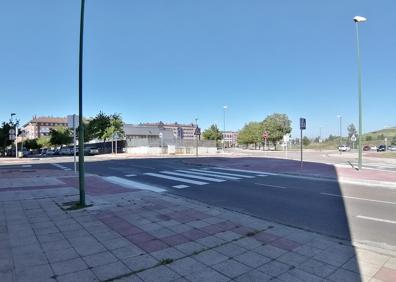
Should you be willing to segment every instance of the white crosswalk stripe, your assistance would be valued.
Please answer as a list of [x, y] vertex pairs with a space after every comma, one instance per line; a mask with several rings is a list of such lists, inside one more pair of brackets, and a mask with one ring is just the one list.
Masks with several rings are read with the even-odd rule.
[[254, 174], [267, 175], [279, 175], [276, 173], [264, 172], [249, 170], [236, 169], [228, 168], [220, 168], [214, 167], [211, 169], [220, 170], [230, 171], [237, 172], [250, 173]]
[[201, 176], [190, 174], [184, 173], [180, 173], [168, 171], [161, 171], [161, 173], [166, 174], [174, 175], [179, 176], [190, 178], [198, 179], [207, 181], [216, 182], [223, 182], [227, 180], [221, 179], [210, 177]]
[[70, 171], [73, 170], [69, 168], [62, 165], [56, 163], [52, 163], [52, 165], [56, 167], [65, 171]]
[[135, 181], [133, 181], [118, 177], [114, 176], [108, 176], [110, 177], [105, 177], [104, 179], [111, 183], [117, 184], [122, 186], [126, 188], [139, 189], [143, 190], [147, 190], [155, 192], [163, 192], [167, 190], [158, 187], [142, 183]]
[[182, 172], [192, 174], [202, 175], [205, 176], [216, 177], [224, 179], [233, 180], [239, 180], [242, 178], [227, 176], [228, 175], [212, 174], [208, 173], [200, 172], [185, 170], [177, 170], [178, 172]]
[[192, 171], [204, 172], [206, 173], [219, 175], [223, 175], [240, 178], [254, 178], [255, 176], [244, 175], [238, 174], [229, 173], [213, 171], [200, 169], [189, 169]]
[[186, 183], [198, 185], [205, 185], [210, 183], [205, 182], [188, 179], [184, 178], [167, 175], [156, 173], [146, 173], [143, 175], [146, 175], [154, 177], [166, 179], [173, 180]]

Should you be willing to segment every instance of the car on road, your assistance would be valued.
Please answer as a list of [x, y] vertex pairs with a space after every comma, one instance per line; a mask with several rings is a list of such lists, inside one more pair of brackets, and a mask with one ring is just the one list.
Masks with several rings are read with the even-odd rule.
[[386, 151], [386, 146], [384, 145], [379, 145], [377, 149], [377, 152], [382, 152]]
[[348, 146], [344, 144], [344, 145], [339, 146], [338, 149], [340, 152], [346, 152], [351, 150], [352, 149]]
[[363, 148], [363, 151], [370, 151], [371, 147], [367, 145], [366, 144]]
[[391, 145], [393, 146], [388, 146], [387, 150], [390, 151], [396, 151], [396, 145]]
[[379, 148], [375, 145], [373, 146], [371, 146], [370, 149], [371, 150], [375, 151]]

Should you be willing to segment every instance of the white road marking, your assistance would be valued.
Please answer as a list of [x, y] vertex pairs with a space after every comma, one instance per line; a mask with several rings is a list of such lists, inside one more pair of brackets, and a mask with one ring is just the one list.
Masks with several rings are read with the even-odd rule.
[[124, 176], [128, 177], [133, 177], [137, 175], [134, 174], [128, 174]]
[[190, 187], [187, 185], [176, 185], [171, 187], [179, 189], [182, 189]]
[[147, 190], [155, 192], [163, 192], [167, 190], [155, 186], [149, 185], [142, 183], [134, 181], [129, 180], [122, 178], [114, 176], [110, 176], [108, 177], [104, 177], [104, 179], [111, 183], [120, 185], [126, 188], [131, 188], [136, 189]]
[[235, 169], [229, 168], [225, 168], [213, 167], [210, 169], [223, 170], [230, 171], [241, 172], [248, 173], [261, 174], [259, 175], [263, 174], [274, 175], [279, 175], [275, 173], [273, 173], [265, 172], [249, 170]]
[[396, 221], [389, 220], [385, 219], [370, 217], [359, 215], [355, 217], [357, 217], [357, 218], [369, 220], [374, 221], [388, 223], [392, 224], [396, 224]]
[[65, 171], [70, 171], [73, 170], [69, 168], [62, 165], [56, 163], [52, 163], [52, 165], [56, 167]]
[[353, 199], [358, 200], [367, 201], [381, 203], [396, 205], [396, 202], [385, 201], [379, 200], [370, 199], [357, 197], [347, 196], [337, 194], [325, 193], [320, 193], [321, 195], [325, 195], [335, 197], [340, 197], [349, 199]]
[[195, 171], [209, 173], [209, 174], [224, 175], [233, 177], [242, 178], [254, 178], [254, 176], [243, 175], [239, 174], [235, 174], [220, 172], [216, 172], [207, 170], [199, 169], [190, 169], [188, 170]]
[[145, 175], [161, 178], [178, 181], [181, 182], [198, 185], [205, 185], [209, 183], [205, 182], [204, 182], [187, 179], [178, 177], [174, 177], [172, 176], [155, 173], [145, 173]]
[[21, 165], [22, 168], [27, 168], [32, 167], [32, 165]]
[[240, 180], [241, 178], [234, 177], [223, 175], [218, 175], [206, 173], [200, 172], [191, 171], [187, 170], [178, 170], [176, 171], [186, 173], [193, 174], [206, 176], [213, 177], [217, 177], [230, 180]]
[[256, 175], [259, 177], [268, 177], [270, 175]]
[[213, 178], [201, 176], [190, 174], [184, 173], [180, 173], [169, 171], [161, 171], [161, 173], [185, 177], [197, 179], [214, 182], [223, 182], [227, 181], [223, 179]]
[[280, 186], [267, 184], [263, 183], [254, 183], [257, 185], [270, 187], [274, 188], [287, 189], [287, 187]]

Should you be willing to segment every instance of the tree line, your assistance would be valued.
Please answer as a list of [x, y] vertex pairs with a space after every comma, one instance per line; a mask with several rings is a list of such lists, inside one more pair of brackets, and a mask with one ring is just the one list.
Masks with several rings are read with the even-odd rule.
[[[88, 142], [95, 139], [101, 140], [104, 142], [113, 138], [114, 134], [117, 134], [121, 139], [124, 135], [123, 127], [124, 123], [120, 114], [116, 113], [108, 115], [100, 111], [94, 118], [86, 120], [80, 125], [84, 127], [84, 142]], [[23, 143], [24, 148], [33, 150], [53, 146], [57, 147], [67, 145], [73, 143], [73, 130], [65, 127], [56, 127], [50, 129], [49, 136], [44, 136], [34, 139], [25, 140]], [[15, 123], [10, 122], [3, 122], [0, 128], [0, 150], [3, 151], [14, 142], [9, 140], [9, 130], [15, 127]], [[78, 139], [79, 128], [76, 128], [76, 136]]]

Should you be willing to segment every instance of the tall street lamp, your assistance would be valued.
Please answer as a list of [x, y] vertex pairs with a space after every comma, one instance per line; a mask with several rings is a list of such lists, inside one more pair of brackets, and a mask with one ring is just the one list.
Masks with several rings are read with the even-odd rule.
[[362, 95], [361, 90], [362, 92], [361, 79], [361, 67], [360, 54], [359, 33], [359, 23], [367, 21], [367, 19], [361, 16], [357, 16], [352, 20], [354, 20], [356, 28], [356, 34], [357, 50], [357, 54], [358, 76], [358, 93], [359, 115], [359, 124], [358, 145], [358, 169], [361, 170], [362, 168]]
[[83, 87], [82, 83], [83, 77], [83, 40], [84, 22], [84, 18], [85, 0], [81, 0], [81, 6], [80, 27], [80, 31], [79, 54], [79, 112], [79, 182], [80, 202], [80, 206], [86, 206], [85, 195], [85, 179], [84, 158], [84, 137], [83, 114]]
[[223, 106], [223, 151], [224, 153], [225, 145], [225, 136], [226, 132], [225, 134], [226, 128], [226, 111], [228, 107], [229, 106], [224, 105], [226, 106]]

